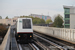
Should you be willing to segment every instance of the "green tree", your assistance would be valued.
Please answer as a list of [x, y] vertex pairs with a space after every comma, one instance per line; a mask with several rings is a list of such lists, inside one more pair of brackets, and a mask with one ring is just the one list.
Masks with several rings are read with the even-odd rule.
[[39, 24], [40, 23], [40, 19], [36, 17], [34, 17], [33, 20], [33, 24]]
[[33, 25], [34, 24], [42, 24], [46, 22], [44, 21], [46, 20], [35, 17], [29, 16], [20, 16], [20, 18], [32, 18]]
[[1, 19], [2, 19], [1, 15], [0, 18]]
[[20, 18], [29, 18], [29, 16], [20, 16]]
[[44, 24], [46, 22], [44, 21], [46, 20], [42, 19], [36, 17], [34, 18], [33, 19], [33, 24]]
[[62, 16], [58, 14], [55, 18], [54, 21], [53, 25], [56, 27], [62, 27], [63, 25], [63, 20]]
[[33, 21], [33, 24], [36, 24], [37, 22], [37, 20], [35, 18]]
[[48, 24], [53, 21], [51, 19], [47, 19], [46, 22], [46, 24]]
[[5, 19], [9, 19], [7, 15]]
[[45, 20], [44, 19], [40, 19], [41, 23], [41, 24], [45, 24]]
[[32, 20], [35, 18], [31, 16], [32, 17], [28, 17], [33, 19]]

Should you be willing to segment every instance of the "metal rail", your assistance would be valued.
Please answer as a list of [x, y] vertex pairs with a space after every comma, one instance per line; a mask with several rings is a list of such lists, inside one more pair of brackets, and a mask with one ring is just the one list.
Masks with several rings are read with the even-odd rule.
[[29, 43], [29, 45], [34, 49], [32, 50], [36, 50], [35, 46], [34, 48], [33, 45]]
[[50, 50], [50, 49], [38, 41], [33, 41], [36, 43], [40, 46], [42, 46], [40, 47], [44, 49], [42, 50]]
[[22, 50], [21, 46], [22, 45], [18, 44], [19, 48], [19, 50]]
[[37, 35], [33, 35], [36, 36], [41, 39], [49, 43], [58, 48], [62, 50], [67, 50], [67, 48], [65, 48], [59, 45], [48, 40], [41, 37]]
[[37, 50], [41, 50], [33, 43], [32, 42], [33, 47], [37, 48], [35, 49]]
[[64, 47], [68, 49], [74, 49], [74, 48], [67, 45], [63, 43], [58, 41], [55, 39], [53, 39], [44, 35], [40, 34], [35, 32], [36, 34], [47, 39], [56, 43], [63, 46]]
[[38, 46], [37, 48], [37, 45], [34, 43], [30, 43], [28, 44], [18, 44], [19, 48], [19, 50], [40, 50]]

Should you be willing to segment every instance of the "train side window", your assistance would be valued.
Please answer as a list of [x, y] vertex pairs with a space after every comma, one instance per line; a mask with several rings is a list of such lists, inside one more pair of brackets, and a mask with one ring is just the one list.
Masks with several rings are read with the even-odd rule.
[[31, 27], [31, 23], [30, 19], [23, 19], [23, 29], [30, 29]]

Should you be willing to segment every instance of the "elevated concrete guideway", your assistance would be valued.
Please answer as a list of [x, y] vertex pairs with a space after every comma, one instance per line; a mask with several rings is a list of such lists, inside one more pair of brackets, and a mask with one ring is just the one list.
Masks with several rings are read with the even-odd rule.
[[[67, 41], [69, 42], [75, 44], [75, 29], [55, 28], [54, 27], [45, 27], [45, 26], [33, 26], [33, 30], [42, 33], [42, 34], [45, 34], [49, 36], [51, 36], [62, 40]], [[14, 50], [15, 49], [18, 50], [14, 35], [12, 34], [13, 33], [13, 28], [14, 28], [14, 26], [9, 27], [7, 34], [5, 35], [4, 39], [1, 45], [0, 45], [0, 50], [9, 50], [10, 47], [10, 44], [11, 44], [12, 47], [11, 47], [11, 50]], [[12, 37], [10, 38], [10, 37]], [[11, 43], [10, 43], [11, 42]], [[14, 46], [15, 45], [15, 46]]]
[[9, 50], [10, 42], [10, 28], [11, 28], [10, 26], [5, 36], [1, 45], [0, 46], [0, 50]]
[[[0, 46], [0, 50], [11, 50], [9, 49], [14, 50], [19, 50], [17, 46], [16, 40], [14, 36], [13, 31], [14, 26], [10, 26], [5, 36], [1, 45]], [[10, 47], [10, 45], [11, 45], [11, 46]]]
[[71, 29], [61, 28], [50, 27], [40, 26], [33, 26], [33, 30], [39, 32], [43, 34], [57, 38], [71, 43], [75, 44], [75, 29]]

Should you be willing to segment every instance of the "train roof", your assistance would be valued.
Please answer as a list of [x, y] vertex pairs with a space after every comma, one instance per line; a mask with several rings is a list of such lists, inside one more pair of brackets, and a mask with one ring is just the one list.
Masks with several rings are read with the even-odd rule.
[[17, 18], [20, 19], [33, 19], [31, 18]]
[[17, 18], [16, 22], [21, 19], [33, 19], [31, 18]]

